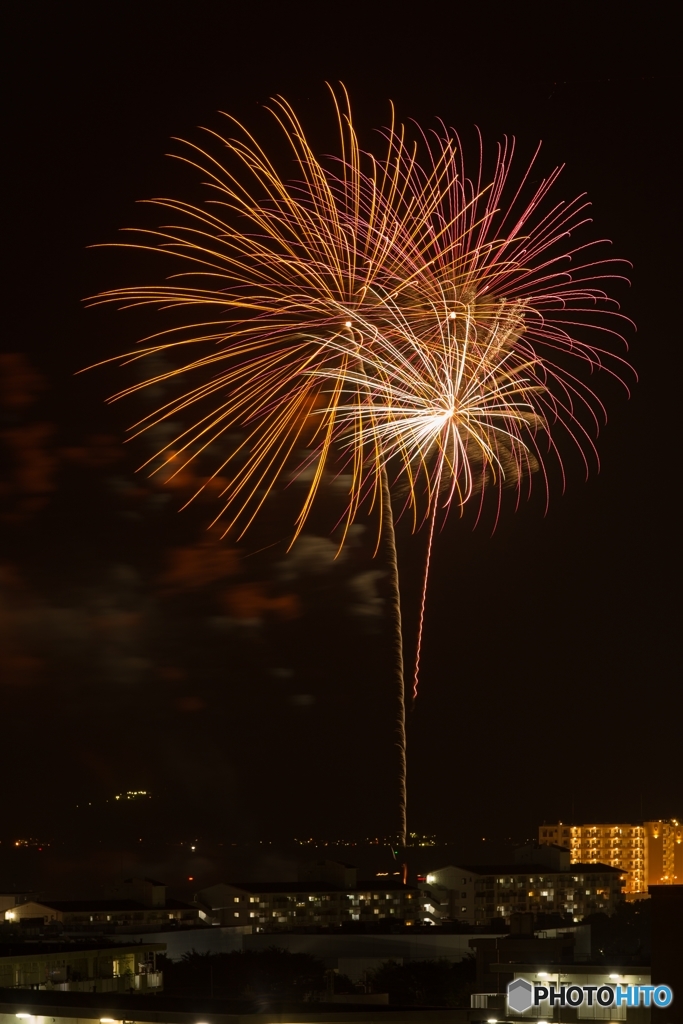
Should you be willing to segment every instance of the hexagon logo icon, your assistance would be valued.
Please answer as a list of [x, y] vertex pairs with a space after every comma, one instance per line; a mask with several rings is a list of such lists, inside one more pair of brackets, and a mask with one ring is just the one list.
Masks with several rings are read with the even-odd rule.
[[507, 995], [507, 1001], [510, 1008], [518, 1013], [522, 1013], [531, 1008], [533, 1004], [533, 989], [531, 984], [527, 981], [523, 979], [518, 979], [508, 984]]

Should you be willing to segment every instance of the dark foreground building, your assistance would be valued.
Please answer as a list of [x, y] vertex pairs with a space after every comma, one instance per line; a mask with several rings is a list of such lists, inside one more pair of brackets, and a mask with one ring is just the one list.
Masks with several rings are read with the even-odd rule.
[[300, 1008], [253, 1003], [243, 1003], [206, 999], [173, 999], [163, 996], [114, 997], [106, 998], [97, 995], [33, 992], [18, 998], [15, 993], [0, 990], [0, 1024], [19, 1024], [17, 1017], [29, 1024], [146, 1024], [324, 1024], [412, 1024], [468, 1024], [471, 1011], [464, 1009], [435, 1009], [427, 1007], [412, 1007], [398, 1008], [382, 1005], [311, 1003]]

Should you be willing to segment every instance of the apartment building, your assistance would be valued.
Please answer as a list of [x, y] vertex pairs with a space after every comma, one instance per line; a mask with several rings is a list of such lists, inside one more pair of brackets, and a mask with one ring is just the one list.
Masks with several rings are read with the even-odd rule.
[[200, 925], [199, 909], [195, 906], [167, 896], [167, 888], [163, 883], [150, 879], [130, 879], [114, 889], [112, 896], [93, 900], [39, 900], [31, 899], [4, 910], [5, 921], [18, 923], [26, 927], [58, 926], [65, 931], [113, 931], [119, 928], [131, 931], [151, 931], [180, 925], [184, 927]]
[[593, 912], [614, 913], [621, 898], [623, 873], [614, 866], [594, 863], [571, 864], [568, 852], [556, 847], [523, 847], [515, 853], [515, 862], [505, 864], [449, 866], [429, 872], [421, 886], [427, 900], [441, 919], [457, 920], [472, 925], [486, 924], [500, 918], [509, 923], [511, 915], [521, 913], [570, 915], [577, 922]]
[[255, 931], [289, 930], [301, 927], [336, 927], [349, 922], [373, 923], [396, 920], [409, 924], [419, 923], [426, 914], [419, 889], [390, 880], [375, 879], [346, 887], [330, 882], [309, 883], [305, 885], [300, 882], [248, 882], [222, 883], [198, 892], [196, 897], [206, 921], [222, 925], [252, 925]]
[[402, 883], [399, 876], [376, 877], [369, 881], [357, 881], [357, 868], [352, 865], [330, 860], [321, 860], [299, 865], [297, 882], [248, 882], [222, 883], [203, 890], [194, 896], [206, 923], [238, 926], [251, 925], [256, 932], [316, 927], [334, 927], [353, 922], [375, 923], [396, 920], [408, 924], [434, 922], [426, 909], [419, 889]]

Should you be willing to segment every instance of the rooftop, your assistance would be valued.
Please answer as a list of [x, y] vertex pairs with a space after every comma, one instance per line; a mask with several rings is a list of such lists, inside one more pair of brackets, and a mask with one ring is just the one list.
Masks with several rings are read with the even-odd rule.
[[115, 911], [113, 912], [188, 909], [195, 909], [193, 905], [173, 898], [168, 898], [163, 906], [153, 907], [139, 901], [127, 899], [108, 899], [104, 898], [92, 900], [59, 900], [43, 899], [31, 901], [35, 904], [65, 913], [89, 913]]
[[395, 891], [418, 892], [415, 886], [405, 885], [401, 882], [388, 879], [376, 879], [358, 881], [352, 886], [335, 883], [314, 880], [293, 882], [231, 882], [227, 884], [247, 892], [268, 894], [287, 893], [304, 893], [317, 892], [326, 893], [337, 892], [342, 893], [372, 891]]
[[376, 1005], [371, 1008], [363, 1006], [324, 1004], [273, 1008], [259, 1011], [253, 1002], [191, 997], [170, 997], [165, 994], [127, 996], [118, 994], [102, 994], [74, 992], [0, 990], [0, 1012], [14, 1017], [18, 1011], [34, 1016], [70, 1018], [98, 1022], [103, 1018], [136, 1020], [142, 1024], [156, 1024], [160, 1020], [172, 1020], [177, 1024], [196, 1024], [198, 1019], [209, 1020], [214, 1024], [237, 1024], [248, 1021], [252, 1024], [282, 1024], [286, 1021], [313, 1024], [336, 1021], [345, 1024], [351, 1019], [357, 1024], [382, 1020], [395, 1024], [425, 1022], [453, 1024], [454, 1020], [467, 1020], [466, 1012], [447, 1008], [432, 1009], [419, 1006], [400, 1007]]
[[598, 863], [574, 863], [565, 868], [561, 868], [539, 863], [506, 863], [502, 864], [474, 865], [459, 865], [460, 869], [482, 877], [493, 875], [547, 875], [602, 874], [606, 873], [623, 874], [623, 869], [615, 868], [609, 865]]
[[105, 953], [120, 955], [127, 953], [136, 952], [166, 951], [166, 943], [115, 944], [110, 940], [98, 942], [48, 942], [32, 943], [0, 944], [0, 961], [9, 959], [14, 960], [24, 957], [29, 960], [43, 960], [49, 957], [58, 957], [63, 958], [67, 955], [88, 952], [100, 954]]

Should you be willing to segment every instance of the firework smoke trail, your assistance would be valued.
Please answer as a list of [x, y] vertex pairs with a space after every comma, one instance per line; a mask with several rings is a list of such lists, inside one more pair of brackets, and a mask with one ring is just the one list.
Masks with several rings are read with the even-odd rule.
[[[551, 201], [560, 168], [531, 185], [535, 155], [507, 201], [514, 144], [507, 139], [499, 149], [492, 176], [486, 180], [482, 154], [473, 180], [467, 177], [458, 136], [444, 125], [430, 134], [419, 131], [416, 144], [393, 122], [383, 134], [383, 154], [379, 158], [360, 149], [347, 98], [344, 106], [334, 98], [340, 135], [339, 155], [324, 165], [314, 155], [293, 109], [280, 97], [270, 110], [283, 133], [296, 167], [296, 180], [282, 178], [257, 139], [230, 117], [234, 137], [208, 132], [210, 146], [193, 145], [181, 159], [204, 175], [210, 198], [200, 206], [164, 198], [151, 201], [168, 211], [176, 223], [148, 232], [129, 247], [163, 254], [182, 268], [160, 285], [115, 288], [90, 301], [171, 310], [181, 320], [143, 340], [128, 362], [164, 353], [181, 358], [181, 364], [121, 391], [114, 399], [180, 375], [201, 379], [133, 427], [134, 435], [196, 407], [196, 420], [149, 461], [150, 473], [177, 474], [231, 430], [241, 430], [242, 438], [199, 490], [221, 477], [224, 531], [242, 537], [302, 446], [310, 452], [302, 464], [311, 480], [292, 533], [300, 534], [332, 462], [351, 470], [341, 543], [361, 508], [378, 509], [378, 544], [386, 537], [392, 570], [405, 843], [405, 702], [391, 480], [397, 481], [415, 530], [429, 521], [428, 561], [420, 611], [416, 693], [430, 555], [438, 521], [475, 498], [516, 488], [518, 503], [539, 474], [547, 495], [549, 455], [563, 472], [558, 435], [565, 434], [578, 448], [589, 470], [592, 436], [605, 416], [600, 400], [582, 380], [583, 375], [602, 368], [619, 379], [628, 365], [611, 350], [621, 337], [616, 305], [604, 289], [620, 272], [619, 261], [599, 258], [591, 243], [575, 246], [571, 234], [589, 222], [583, 197], [568, 203]], [[208, 351], [182, 363], [190, 346]]]

